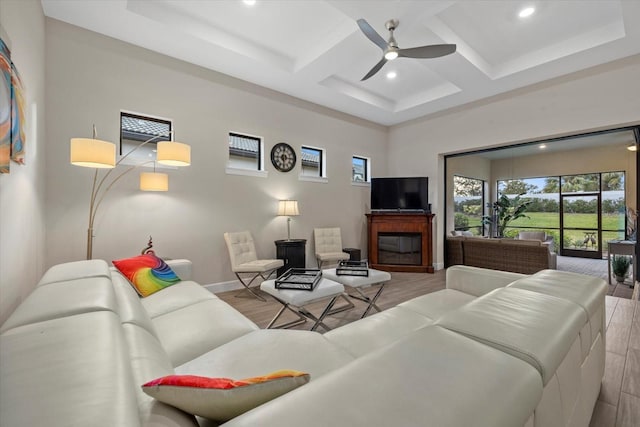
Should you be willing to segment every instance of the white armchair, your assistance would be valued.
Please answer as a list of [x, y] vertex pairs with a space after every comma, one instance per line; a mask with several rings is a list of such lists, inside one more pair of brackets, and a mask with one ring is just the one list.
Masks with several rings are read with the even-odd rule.
[[323, 263], [335, 263], [344, 260], [348, 260], [351, 256], [347, 253], [342, 251], [342, 247], [341, 232], [340, 228], [334, 227], [336, 228], [318, 228], [314, 229], [315, 253], [318, 266], [321, 270]]
[[241, 231], [243, 232], [224, 233], [224, 237], [228, 250], [230, 258], [232, 270], [242, 285], [254, 296], [262, 301], [266, 301], [263, 297], [253, 291], [250, 287], [254, 280], [260, 277], [264, 280], [268, 279], [276, 270], [284, 265], [284, 261], [280, 259], [258, 259], [252, 235], [249, 231]]

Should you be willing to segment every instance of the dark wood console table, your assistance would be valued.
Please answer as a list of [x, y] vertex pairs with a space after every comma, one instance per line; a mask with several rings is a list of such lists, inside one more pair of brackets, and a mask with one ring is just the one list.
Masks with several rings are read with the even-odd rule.
[[370, 267], [376, 269], [387, 271], [421, 272], [433, 273], [432, 221], [435, 214], [425, 213], [382, 212], [366, 214], [368, 226], [368, 254]]

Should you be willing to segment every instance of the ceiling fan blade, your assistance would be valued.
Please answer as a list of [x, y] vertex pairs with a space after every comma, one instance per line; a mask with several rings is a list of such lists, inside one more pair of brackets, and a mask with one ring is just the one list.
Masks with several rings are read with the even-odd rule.
[[387, 49], [387, 43], [368, 23], [365, 19], [357, 19], [357, 23], [361, 30], [365, 35], [369, 39], [383, 50]]
[[403, 49], [398, 49], [398, 57], [419, 58], [434, 58], [443, 56], [451, 54], [456, 51], [456, 44], [439, 44], [437, 45], [431, 45], [419, 47]]
[[361, 80], [362, 81], [366, 80], [374, 75], [384, 66], [387, 61], [387, 59], [383, 57]]

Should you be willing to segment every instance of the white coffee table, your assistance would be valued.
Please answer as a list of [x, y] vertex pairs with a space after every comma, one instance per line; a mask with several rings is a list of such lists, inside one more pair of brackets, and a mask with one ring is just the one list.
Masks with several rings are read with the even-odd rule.
[[[369, 276], [338, 275], [335, 268], [323, 270], [323, 278], [332, 280], [336, 282], [340, 283], [356, 292], [356, 294], [352, 293], [348, 293], [349, 297], [368, 303], [368, 305], [361, 317], [362, 318], [366, 317], [372, 308], [381, 311], [376, 302], [383, 290], [385, 285], [392, 277], [389, 272], [372, 269], [369, 269]], [[374, 296], [370, 298], [363, 293], [362, 289], [378, 284], [381, 285]], [[352, 308], [354, 303], [349, 302]]]
[[[330, 314], [337, 298], [344, 294], [345, 288], [341, 283], [328, 279], [323, 276], [313, 291], [284, 289], [276, 289], [274, 280], [263, 281], [259, 288], [264, 292], [270, 295], [283, 305], [283, 306], [266, 328], [286, 328], [303, 323], [308, 319], [316, 321], [310, 329], [314, 332], [320, 325], [327, 330], [331, 330], [323, 321], [326, 316]], [[328, 303], [323, 310], [320, 316], [317, 317], [307, 310], [305, 306], [324, 299], [329, 299]], [[297, 320], [277, 325], [275, 323], [285, 310], [289, 310], [298, 316]]]

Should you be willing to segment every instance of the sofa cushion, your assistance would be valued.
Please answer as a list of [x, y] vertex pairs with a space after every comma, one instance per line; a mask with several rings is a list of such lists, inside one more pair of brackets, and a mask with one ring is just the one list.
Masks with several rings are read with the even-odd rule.
[[323, 427], [332, 425], [349, 426], [421, 426], [425, 425], [443, 427], [480, 426], [503, 427], [523, 426], [533, 411], [542, 394], [542, 383], [536, 370], [519, 359], [440, 327], [428, 326], [412, 333], [408, 337], [346, 365], [292, 392], [284, 395], [229, 421], [224, 427], [253, 426], [290, 426]]
[[219, 298], [213, 294], [196, 282], [190, 281], [182, 281], [166, 289], [161, 293], [154, 294], [140, 300], [143, 306], [151, 319], [153, 319], [160, 316], [200, 302]]
[[39, 282], [37, 286], [39, 286], [62, 281], [66, 281], [84, 278], [101, 277], [109, 279], [111, 275], [108, 264], [103, 260], [82, 260], [84, 261], [79, 261], [60, 264], [53, 266], [47, 270]]
[[143, 391], [158, 400], [166, 403], [189, 413], [217, 421], [226, 421], [298, 387], [309, 381], [309, 375], [300, 371], [282, 370], [258, 377], [254, 377], [238, 380], [227, 378], [213, 378], [190, 375], [172, 375], [156, 379], [142, 385]]
[[398, 307], [391, 308], [326, 332], [323, 337], [344, 349], [355, 357], [360, 357], [399, 340], [416, 330], [433, 323], [431, 319], [410, 309]]
[[584, 310], [575, 303], [559, 298], [522, 289], [501, 288], [477, 299], [464, 306], [441, 317], [436, 324], [498, 349], [526, 361], [538, 370], [545, 386], [553, 375], [573, 343], [578, 337], [579, 332], [588, 319]]
[[399, 304], [398, 307], [411, 310], [430, 319], [435, 320], [442, 316], [443, 314], [458, 308], [474, 300], [475, 296], [451, 289], [446, 289], [420, 296]]
[[108, 311], [117, 312], [117, 304], [114, 291], [110, 279], [100, 276], [91, 278], [82, 278], [73, 280], [52, 282], [44, 286], [36, 287], [30, 295], [22, 302], [5, 322], [0, 330], [2, 332], [22, 325], [90, 312], [99, 311]]
[[146, 297], [152, 294], [177, 283], [181, 280], [175, 273], [163, 260], [151, 253], [113, 261], [113, 265], [128, 279], [141, 297]]
[[[582, 359], [586, 358], [599, 333], [604, 334], [603, 328], [603, 303], [608, 287], [604, 280], [575, 273], [550, 270], [544, 270], [529, 277], [524, 278], [509, 285], [510, 288], [526, 289], [532, 291], [554, 296], [574, 302], [583, 308], [589, 320], [584, 326], [580, 334], [582, 342]], [[557, 286], [560, 281], [563, 286]]]
[[157, 337], [157, 333], [151, 319], [141, 303], [141, 299], [128, 280], [118, 272], [114, 272], [112, 276], [112, 282], [116, 297], [119, 315], [122, 323], [125, 324], [129, 323], [137, 325], [147, 330], [148, 332]]
[[257, 329], [255, 324], [224, 301], [215, 298], [201, 301], [156, 317], [152, 319], [155, 328], [160, 341], [167, 352], [174, 366], [177, 366], [203, 354], [219, 346]]
[[84, 426], [126, 427], [140, 426], [135, 394], [135, 385], [132, 381], [131, 366], [118, 315], [110, 311], [98, 311], [55, 319], [14, 328], [0, 335], [0, 425], [18, 427], [44, 426], [57, 427], [73, 425]]
[[188, 374], [215, 377], [233, 377], [238, 378], [258, 376], [270, 371], [275, 371], [283, 369], [292, 369], [309, 373], [314, 380], [352, 361], [354, 357], [338, 346], [327, 340], [320, 333], [307, 331], [272, 329], [253, 331], [175, 368], [176, 374]]
[[447, 269], [446, 274], [446, 285], [447, 289], [456, 290], [470, 295], [481, 296], [486, 294], [498, 288], [504, 287], [513, 282], [528, 276], [523, 274], [500, 271], [460, 265], [456, 265]]

